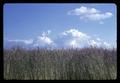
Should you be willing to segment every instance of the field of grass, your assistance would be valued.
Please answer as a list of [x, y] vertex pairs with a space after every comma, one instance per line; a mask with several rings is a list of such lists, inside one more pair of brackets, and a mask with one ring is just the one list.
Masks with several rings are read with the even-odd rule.
[[116, 79], [117, 75], [117, 56], [116, 49], [108, 50], [109, 49], [90, 47], [92, 48], [73, 49], [58, 49], [52, 50], [41, 48], [34, 49], [32, 50], [28, 50], [21, 48], [14, 48], [9, 50], [5, 49], [4, 50], [4, 79], [9, 79], [28, 80], [101, 80], [112, 79]]

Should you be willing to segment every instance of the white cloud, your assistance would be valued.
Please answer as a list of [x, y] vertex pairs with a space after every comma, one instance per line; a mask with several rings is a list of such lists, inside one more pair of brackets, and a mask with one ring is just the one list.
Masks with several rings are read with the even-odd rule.
[[109, 47], [110, 45], [110, 44], [104, 41], [100, 38], [99, 37], [95, 37], [95, 38], [91, 36], [89, 36], [85, 33], [79, 31], [79, 30], [73, 28], [71, 29], [70, 29], [66, 31], [62, 32], [62, 34], [66, 40], [64, 40], [64, 42], [65, 46], [77, 48], [81, 47], [80, 48], [85, 46], [90, 47], [88, 46], [102, 47]]
[[89, 40], [88, 43], [89, 46], [101, 47], [99, 46], [103, 43], [93, 40]]
[[103, 41], [99, 38], [96, 38], [96, 40], [92, 39], [88, 41], [88, 45], [91, 46], [95, 47], [93, 46], [98, 47], [110, 48], [112, 46], [107, 42]]
[[86, 35], [88, 34], [83, 33], [78, 30], [73, 28], [74, 29], [70, 29], [66, 31], [62, 32], [62, 35], [67, 39], [65, 40], [64, 41], [64, 42], [66, 46], [74, 47], [77, 48], [75, 47], [80, 47], [83, 46], [81, 45], [85, 43], [84, 42], [88, 40], [90, 37], [91, 36]]
[[23, 41], [27, 44], [32, 44], [33, 42], [33, 40], [31, 39]]
[[49, 44], [49, 45], [54, 42], [48, 37], [46, 36], [40, 36], [39, 38], [38, 36], [38, 41], [39, 41], [45, 44]]
[[51, 32], [51, 30], [47, 30], [47, 31], [42, 33], [42, 36], [48, 36]]
[[[79, 7], [81, 8], [77, 8], [68, 12], [68, 15], [73, 15], [80, 16], [80, 19], [87, 20], [95, 21], [99, 21], [104, 20], [113, 16], [114, 15], [110, 12], [103, 12], [94, 8], [90, 8], [83, 6]], [[103, 22], [102, 23], [103, 25]]]
[[68, 15], [79, 15], [90, 14], [99, 13], [101, 11], [94, 9], [96, 8], [89, 8], [82, 6], [79, 8], [77, 8], [68, 12]]
[[49, 45], [50, 46], [55, 45], [54, 41], [49, 37], [49, 35], [51, 32], [51, 30], [46, 31], [48, 32], [43, 32], [40, 37], [39, 35], [35, 41], [33, 46], [45, 46]]
[[76, 39], [72, 39], [74, 40], [71, 40], [68, 42], [68, 46], [75, 48], [79, 47], [80, 46], [77, 40]]
[[7, 41], [14, 42], [21, 42], [27, 44], [32, 44], [33, 43], [33, 39], [24, 40], [16, 39], [14, 40], [9, 40]]
[[109, 47], [111, 45], [109, 43], [105, 42], [103, 42], [103, 44], [104, 46]]
[[90, 37], [86, 34], [81, 32], [76, 29], [72, 28], [74, 29], [70, 29], [62, 33], [62, 35], [68, 36], [69, 35], [73, 36], [71, 37], [82, 38], [88, 38]]
[[103, 41], [101, 39], [97, 37], [96, 40], [99, 41]]
[[47, 31], [42, 33], [41, 36], [39, 36], [35, 39], [34, 40], [32, 39], [25, 40], [21, 39], [7, 40], [10, 42], [23, 43], [27, 45], [29, 45], [29, 44], [33, 46], [45, 46], [50, 45], [48, 46], [55, 45], [54, 41], [49, 37], [48, 37], [51, 32], [51, 30], [49, 30]]
[[82, 16], [83, 18], [94, 21], [98, 21], [106, 19], [111, 17], [112, 15], [112, 13], [108, 12], [104, 13], [101, 13], [89, 14]]
[[65, 32], [60, 33], [65, 36], [67, 36], [67, 33]]
[[85, 33], [79, 31], [79, 30], [72, 28], [70, 29], [65, 31], [61, 33], [61, 37], [58, 36], [56, 40], [55, 38], [53, 42], [53, 40], [50, 36], [51, 31], [48, 30], [48, 31], [42, 33], [41, 36], [39, 36], [35, 39], [34, 40], [32, 39], [20, 40], [22, 39], [10, 40], [8, 41], [10, 42], [12, 42], [15, 43], [13, 42], [22, 43], [20, 44], [21, 46], [23, 42], [24, 43], [23, 46], [25, 43], [25, 47], [27, 44], [27, 46], [34, 47], [38, 46], [43, 47], [54, 47], [52, 48], [57, 47], [66, 47], [64, 48], [68, 47], [79, 48], [92, 46], [99, 47], [105, 47], [109, 48], [111, 47], [111, 43], [110, 45], [109, 43], [104, 41], [100, 38], [96, 36], [96, 37], [89, 36]]

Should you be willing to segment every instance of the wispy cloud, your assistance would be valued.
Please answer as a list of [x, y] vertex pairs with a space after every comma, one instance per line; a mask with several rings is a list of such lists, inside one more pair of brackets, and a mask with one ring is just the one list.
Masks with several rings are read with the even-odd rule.
[[16, 40], [7, 40], [10, 42], [19, 42], [27, 44], [33, 44], [33, 39], [24, 40], [18, 39], [14, 39]]
[[90, 8], [83, 6], [79, 7], [81, 8], [77, 8], [68, 12], [68, 15], [74, 15], [79, 16], [81, 20], [86, 20], [95, 21], [99, 21], [101, 25], [102, 23], [103, 25], [103, 21], [101, 21], [109, 18], [113, 16], [113, 14], [111, 12], [107, 11], [108, 12], [103, 12], [94, 8]]

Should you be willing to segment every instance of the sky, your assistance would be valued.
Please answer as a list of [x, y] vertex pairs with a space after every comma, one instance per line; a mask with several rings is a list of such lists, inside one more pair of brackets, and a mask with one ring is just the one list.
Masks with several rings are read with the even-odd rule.
[[109, 48], [114, 47], [116, 47], [117, 29], [117, 17], [116, 15], [117, 13], [115, 4], [91, 4], [71, 3], [60, 3], [62, 4], [56, 3], [42, 3], [36, 4], [30, 3], [32, 4], [20, 3], [12, 4], [8, 3], [10, 4], [4, 4], [3, 14], [4, 42], [4, 46], [8, 46], [13, 44], [17, 44], [21, 43], [27, 46], [36, 47], [36, 46], [45, 47], [47, 46], [52, 47], [75, 47], [75, 48], [88, 46], [105, 47]]

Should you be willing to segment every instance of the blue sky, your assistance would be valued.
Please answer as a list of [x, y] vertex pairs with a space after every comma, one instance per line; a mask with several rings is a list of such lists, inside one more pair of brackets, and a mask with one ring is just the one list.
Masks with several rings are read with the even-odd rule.
[[49, 3], [45, 4], [27, 4], [21, 3], [23, 4], [5, 4], [3, 14], [4, 14], [3, 19], [4, 25], [3, 23], [4, 31], [4, 44], [6, 41], [11, 42], [20, 42], [24, 43], [28, 45], [37, 46], [44, 46], [48, 45], [53, 46], [69, 46], [80, 47], [86, 45], [93, 45], [100, 46], [105, 45], [109, 47], [115, 46], [116, 44], [117, 29], [116, 14], [116, 5], [114, 4], [77, 4], [79, 3], [73, 4], [69, 3], [65, 4], [65, 3], [60, 4], [56, 3], [52, 4]]

